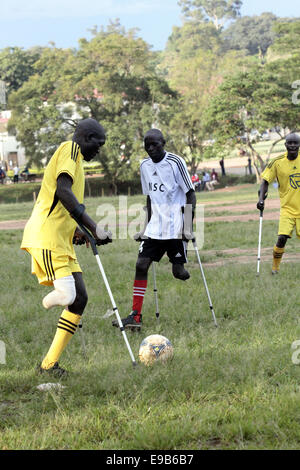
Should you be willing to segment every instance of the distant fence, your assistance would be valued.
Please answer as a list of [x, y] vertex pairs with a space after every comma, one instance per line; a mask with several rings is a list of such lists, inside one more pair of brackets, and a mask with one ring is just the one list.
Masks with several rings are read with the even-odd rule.
[[[88, 177], [85, 181], [85, 197], [100, 197], [118, 195], [130, 195], [141, 194], [141, 184], [139, 179], [125, 182], [119, 182], [116, 189], [110, 182], [104, 180], [102, 177]], [[35, 201], [38, 195], [41, 186], [41, 182], [36, 182], [36, 183], [0, 185], [0, 203], [11, 203]]]

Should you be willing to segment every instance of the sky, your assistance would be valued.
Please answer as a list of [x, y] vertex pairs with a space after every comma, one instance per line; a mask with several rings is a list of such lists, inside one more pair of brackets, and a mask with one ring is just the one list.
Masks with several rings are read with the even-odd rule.
[[[89, 39], [93, 36], [89, 30], [95, 26], [105, 26], [112, 20], [119, 18], [122, 25], [127, 29], [139, 27], [138, 35], [151, 45], [153, 50], [163, 50], [172, 31], [172, 27], [181, 25], [181, 12], [176, 0], [26, 0], [2, 0], [0, 11], [0, 49], [16, 46], [26, 49], [33, 46], [48, 46], [50, 42], [54, 42], [57, 47], [65, 48], [78, 46], [78, 39], [83, 38]], [[244, 0], [241, 12], [242, 16], [251, 15], [258, 15], [266, 11], [272, 12], [280, 17], [300, 17], [300, 2], [293, 0]]]

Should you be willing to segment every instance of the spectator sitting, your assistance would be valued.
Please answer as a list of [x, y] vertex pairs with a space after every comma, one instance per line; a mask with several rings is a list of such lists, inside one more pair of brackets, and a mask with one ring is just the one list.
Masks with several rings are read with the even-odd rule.
[[216, 185], [220, 184], [218, 179], [218, 175], [216, 171], [213, 169], [211, 173], [211, 178], [210, 185], [212, 190], [214, 190]]
[[203, 172], [202, 184], [202, 188], [204, 191], [206, 187], [209, 191], [213, 189], [214, 189], [211, 185], [211, 178], [208, 172], [206, 171]]
[[21, 176], [23, 176], [25, 181], [27, 181], [29, 173], [30, 173], [27, 164], [24, 169], [21, 173]]
[[195, 191], [199, 189], [198, 188], [201, 182], [200, 183], [199, 177], [197, 173], [194, 173], [192, 176], [192, 181], [194, 188]]

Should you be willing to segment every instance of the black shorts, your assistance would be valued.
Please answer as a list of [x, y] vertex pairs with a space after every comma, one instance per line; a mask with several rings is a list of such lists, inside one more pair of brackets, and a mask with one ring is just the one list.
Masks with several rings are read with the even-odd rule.
[[185, 244], [186, 243], [179, 239], [162, 240], [152, 239], [149, 238], [141, 242], [138, 257], [143, 258], [149, 258], [153, 261], [159, 262], [166, 252], [169, 260], [172, 264], [183, 264], [187, 262]]

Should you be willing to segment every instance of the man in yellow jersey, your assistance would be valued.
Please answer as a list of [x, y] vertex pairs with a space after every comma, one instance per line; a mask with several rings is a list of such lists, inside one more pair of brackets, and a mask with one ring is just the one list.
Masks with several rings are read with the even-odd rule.
[[285, 246], [288, 238], [290, 238], [295, 227], [297, 237], [300, 238], [300, 160], [298, 156], [300, 144], [300, 139], [297, 134], [291, 133], [286, 138], [285, 145], [288, 152], [271, 160], [265, 169], [262, 174], [262, 183], [260, 189], [257, 207], [260, 211], [264, 211], [264, 199], [266, 199], [268, 190], [268, 185], [276, 179], [278, 183], [280, 202], [280, 216], [277, 242], [273, 249], [273, 257], [272, 274], [278, 274], [281, 260], [283, 255]]
[[105, 144], [105, 132], [102, 126], [93, 119], [84, 119], [78, 123], [72, 139], [61, 144], [51, 158], [45, 170], [41, 187], [37, 200], [30, 218], [25, 226], [21, 248], [30, 253], [32, 258], [32, 274], [36, 275], [40, 284], [54, 287], [54, 290], [43, 298], [43, 306], [48, 309], [59, 305], [65, 307], [58, 322], [56, 333], [50, 348], [39, 367], [39, 372], [49, 372], [59, 376], [64, 375], [66, 371], [59, 366], [58, 361], [62, 352], [75, 332], [87, 303], [88, 298], [80, 267], [76, 258], [73, 243], [78, 244], [89, 243], [85, 235], [77, 225], [77, 221], [90, 230], [99, 245], [111, 242], [111, 233], [100, 229], [87, 213], [83, 204], [85, 179], [82, 160], [89, 161], [97, 155], [101, 146]]

